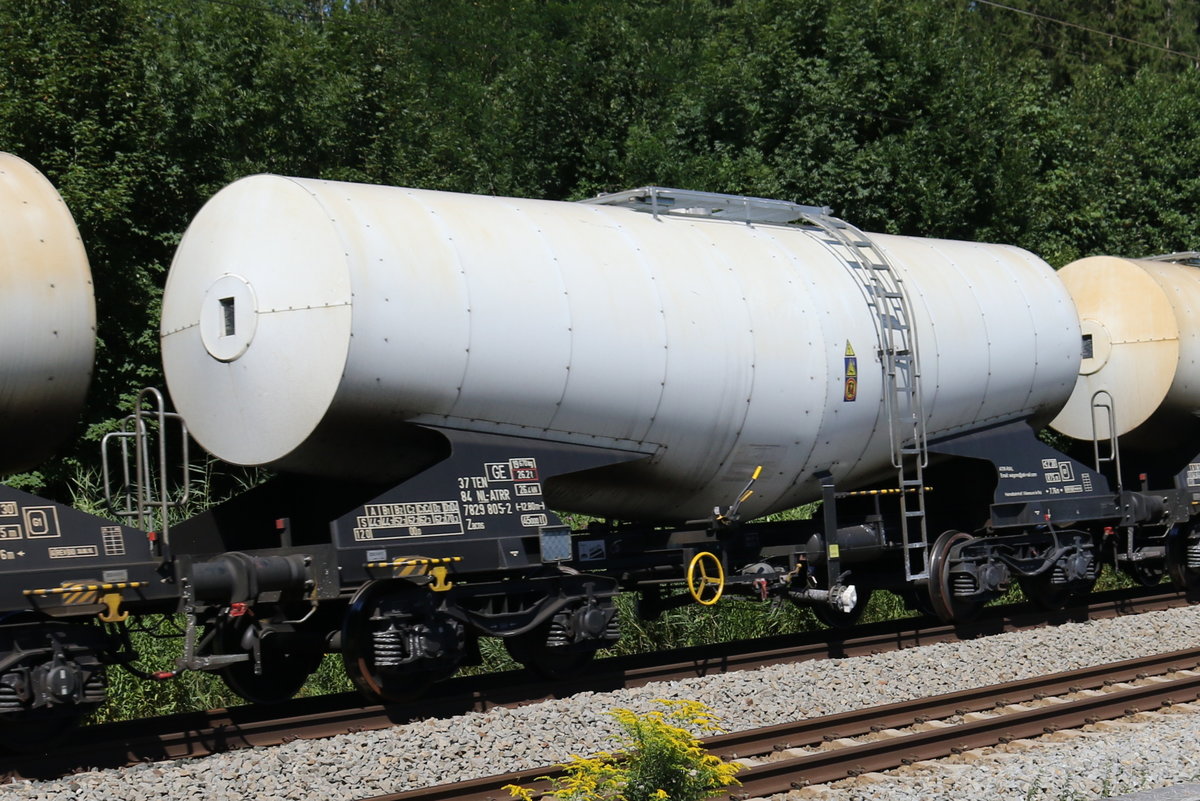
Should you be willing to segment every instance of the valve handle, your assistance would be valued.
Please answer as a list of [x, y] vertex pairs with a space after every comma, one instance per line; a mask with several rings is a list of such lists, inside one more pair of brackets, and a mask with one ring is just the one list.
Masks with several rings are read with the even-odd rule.
[[[725, 576], [720, 560], [712, 553], [708, 551], [701, 551], [692, 558], [688, 566], [686, 575], [688, 590], [695, 601], [701, 605], [710, 606], [716, 604], [722, 595], [725, 584]], [[706, 597], [706, 591], [710, 588], [714, 588], [711, 593], [711, 597]]]

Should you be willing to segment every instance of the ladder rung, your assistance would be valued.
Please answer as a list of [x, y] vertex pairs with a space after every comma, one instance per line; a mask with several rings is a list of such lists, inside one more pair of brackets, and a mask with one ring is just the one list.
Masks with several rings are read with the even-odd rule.
[[913, 543], [909, 543], [907, 546], [908, 549], [922, 549], [928, 546], [923, 542], [915, 542]]
[[902, 487], [916, 487], [921, 486], [923, 482], [922, 479], [905, 479], [900, 482]]
[[[819, 237], [851, 271], [851, 275], [864, 291], [868, 307], [874, 310], [879, 340], [879, 352], [885, 376], [885, 399], [888, 407], [889, 427], [894, 433], [906, 425], [913, 425], [914, 446], [902, 448], [903, 434], [893, 434], [892, 459], [894, 466], [900, 469], [901, 491], [915, 491], [919, 499], [923, 498], [924, 482], [920, 476], [927, 449], [921, 446], [922, 418], [917, 380], [919, 376], [913, 318], [903, 288], [903, 280], [894, 270], [884, 252], [865, 234], [842, 219], [809, 213], [806, 218], [824, 235]], [[920, 518], [921, 549], [925, 547], [925, 513], [923, 509], [913, 512], [905, 511], [903, 520]], [[904, 475], [915, 471], [919, 478], [907, 480]], [[910, 565], [906, 565], [906, 574], [911, 574]]]
[[925, 514], [924, 511], [918, 510], [912, 511], [905, 511], [904, 516], [911, 519], [916, 518], [924, 517]]

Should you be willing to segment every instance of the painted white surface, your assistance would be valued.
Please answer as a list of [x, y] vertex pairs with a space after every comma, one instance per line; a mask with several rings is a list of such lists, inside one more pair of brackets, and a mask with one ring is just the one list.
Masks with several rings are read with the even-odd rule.
[[[199, 213], [180, 246], [164, 297], [163, 353], [170, 394], [200, 443], [222, 459], [325, 474], [387, 473], [389, 448], [403, 449], [405, 423], [423, 423], [625, 448], [649, 455], [643, 462], [551, 482], [546, 491], [554, 507], [620, 517], [700, 517], [733, 500], [757, 464], [765, 468], [745, 511], [752, 515], [805, 502], [817, 491], [816, 471], [830, 470], [842, 485], [877, 473], [889, 460], [876, 327], [859, 285], [817, 232], [796, 227], [681, 218], [659, 218], [621, 208], [257, 176], [225, 188]], [[990, 421], [1056, 411], [1071, 390], [1079, 359], [1079, 330], [1073, 306], [1047, 265], [1024, 251], [1002, 246], [878, 236], [913, 298], [924, 357], [925, 405], [931, 435]], [[258, 307], [253, 339], [242, 354], [225, 362], [206, 351], [198, 331], [211, 287], [233, 274], [252, 288]], [[845, 401], [846, 346], [859, 362], [858, 399]]]
[[93, 370], [95, 342], [95, 308], [89, 263], [73, 218], [55, 188], [35, 167], [13, 155], [0, 152], [0, 344], [0, 471], [6, 472], [31, 467], [48, 457], [73, 428], [82, 407]]

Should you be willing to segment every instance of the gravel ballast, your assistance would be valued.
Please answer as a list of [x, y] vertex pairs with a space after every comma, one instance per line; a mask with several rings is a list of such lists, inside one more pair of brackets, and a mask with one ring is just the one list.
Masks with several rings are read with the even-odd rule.
[[[811, 661], [604, 693], [589, 693], [514, 709], [501, 708], [439, 720], [424, 720], [386, 730], [230, 752], [206, 758], [86, 773], [51, 782], [20, 782], [0, 787], [0, 797], [52, 801], [71, 799], [267, 799], [355, 799], [561, 762], [573, 754], [604, 750], [615, 727], [607, 711], [617, 706], [648, 712], [658, 698], [698, 700], [713, 708], [728, 730], [752, 728], [1153, 654], [1200, 646], [1200, 606], [1000, 635], [851, 659]], [[1200, 714], [1183, 711], [1127, 731], [1115, 728], [1053, 743], [1039, 741], [1028, 749], [948, 768], [947, 776], [914, 768], [873, 783], [860, 780], [831, 789], [810, 788], [793, 797], [898, 799], [986, 797], [990, 799], [1087, 798], [1188, 781], [1200, 778]]]

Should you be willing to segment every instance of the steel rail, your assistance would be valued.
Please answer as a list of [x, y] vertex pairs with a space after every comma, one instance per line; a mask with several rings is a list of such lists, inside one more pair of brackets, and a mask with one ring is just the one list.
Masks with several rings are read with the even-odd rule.
[[[742, 786], [730, 788], [730, 798], [748, 798], [789, 792], [805, 785], [825, 783], [866, 772], [893, 769], [903, 765], [1091, 723], [1200, 698], [1200, 671], [1170, 681], [1153, 683], [1025, 710], [1008, 711], [993, 717], [826, 750], [756, 764], [737, 774]], [[818, 746], [825, 742], [957, 716], [1031, 701], [1200, 667], [1200, 649], [1191, 649], [1026, 679], [785, 724], [705, 738], [705, 748], [728, 759], [759, 757], [793, 749]], [[368, 801], [499, 801], [512, 797], [501, 788], [510, 783], [545, 792], [550, 785], [541, 778], [564, 775], [559, 767], [546, 767], [375, 797]]]
[[731, 797], [748, 798], [785, 792], [814, 783], [824, 783], [867, 772], [894, 769], [904, 765], [1007, 742], [1129, 715], [1200, 698], [1200, 673], [1193, 673], [1167, 682], [1148, 684], [1044, 706], [964, 722], [947, 729], [930, 729], [828, 751], [821, 751], [753, 767], [738, 779], [743, 783]]

